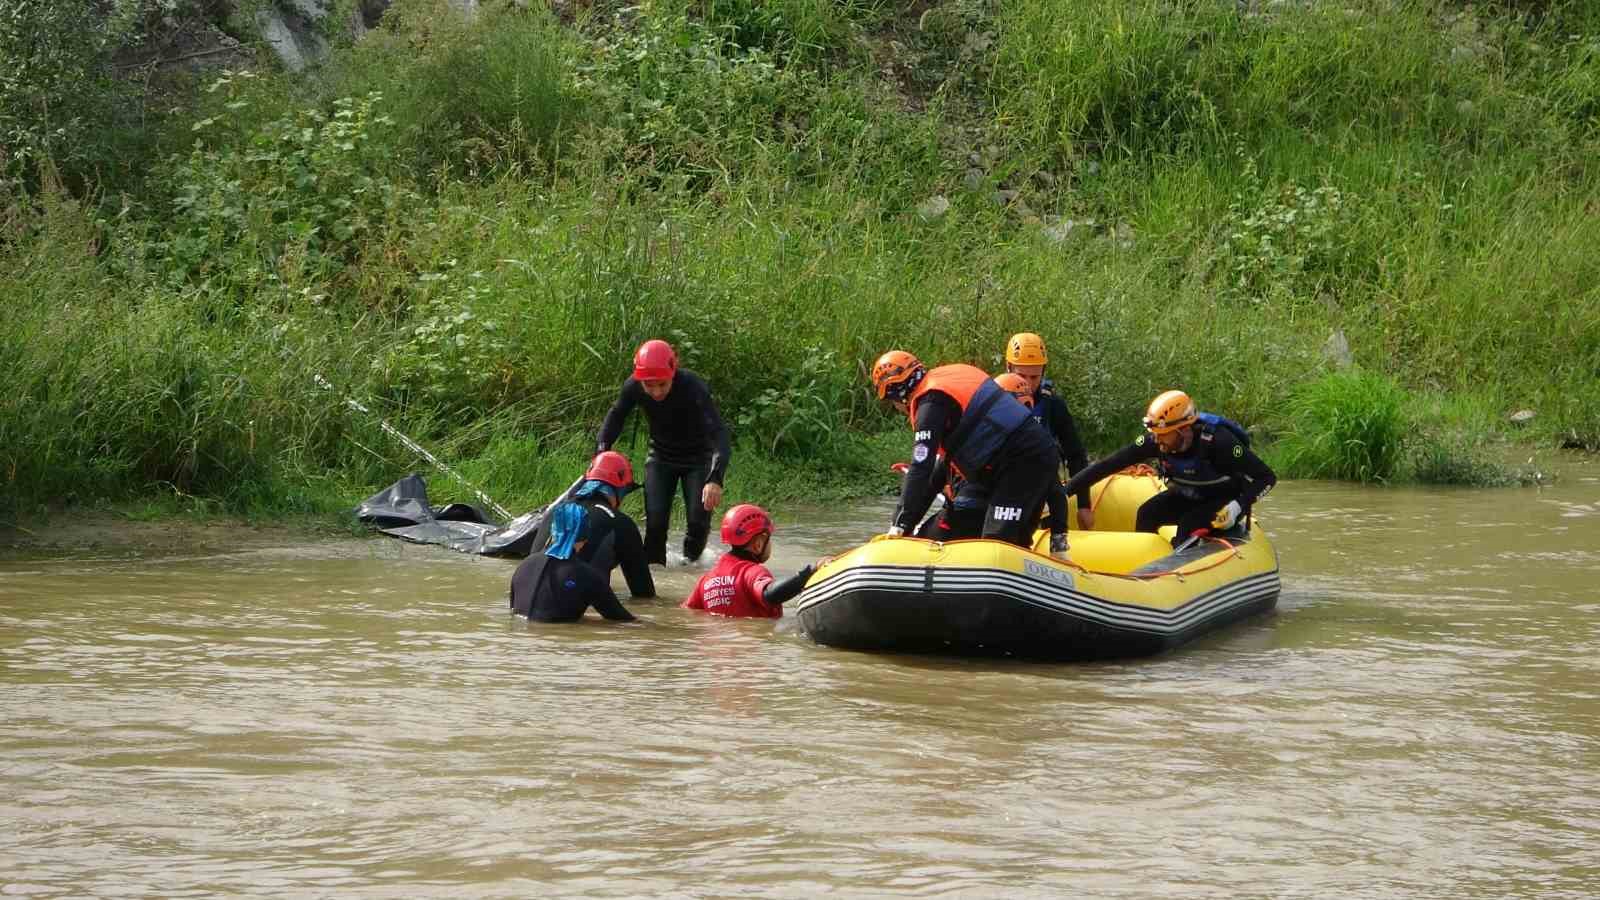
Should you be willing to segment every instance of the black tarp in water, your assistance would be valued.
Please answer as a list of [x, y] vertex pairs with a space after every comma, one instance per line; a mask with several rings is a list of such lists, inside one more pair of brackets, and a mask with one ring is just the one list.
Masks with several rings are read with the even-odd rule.
[[383, 533], [413, 542], [439, 545], [478, 555], [523, 558], [531, 552], [548, 509], [567, 498], [578, 483], [549, 505], [522, 515], [501, 526], [478, 507], [464, 503], [453, 503], [436, 510], [429, 504], [425, 482], [420, 475], [413, 473], [360, 503], [354, 512], [360, 521], [376, 526]]

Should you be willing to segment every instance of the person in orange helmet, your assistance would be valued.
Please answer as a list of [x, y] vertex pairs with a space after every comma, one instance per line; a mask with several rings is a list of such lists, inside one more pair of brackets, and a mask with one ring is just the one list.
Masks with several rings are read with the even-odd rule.
[[617, 399], [605, 417], [597, 437], [596, 454], [611, 449], [621, 434], [628, 416], [635, 407], [642, 408], [649, 425], [650, 449], [645, 465], [645, 494], [646, 522], [644, 540], [647, 560], [665, 565], [667, 534], [675, 492], [680, 486], [686, 507], [683, 555], [688, 562], [699, 560], [709, 536], [710, 514], [721, 502], [726, 469], [731, 452], [730, 434], [703, 378], [678, 366], [677, 354], [665, 340], [648, 340], [636, 350], [632, 376], [625, 381]]
[[771, 555], [771, 537], [775, 529], [771, 518], [761, 507], [751, 504], [738, 504], [727, 511], [721, 523], [721, 540], [730, 547], [729, 552], [720, 557], [712, 570], [701, 577], [681, 607], [731, 617], [779, 618], [782, 614], [782, 604], [798, 595], [812, 575], [825, 561], [809, 564], [783, 582], [777, 582], [764, 564]]
[[1132, 444], [1096, 462], [1072, 477], [1065, 487], [1068, 492], [1085, 491], [1102, 478], [1136, 463], [1153, 463], [1167, 483], [1167, 489], [1141, 504], [1136, 516], [1136, 531], [1155, 533], [1161, 525], [1176, 524], [1175, 547], [1197, 534], [1232, 529], [1276, 483], [1275, 472], [1250, 449], [1248, 432], [1236, 422], [1213, 414], [1199, 412], [1189, 395], [1180, 390], [1167, 390], [1152, 400], [1143, 421], [1145, 430]]
[[917, 526], [937, 491], [930, 478], [941, 451], [961, 476], [987, 492], [981, 536], [1029, 547], [1050, 483], [1056, 480], [1058, 458], [1052, 441], [1023, 405], [974, 365], [954, 364], [928, 369], [911, 353], [893, 349], [878, 357], [869, 375], [876, 395], [907, 415], [914, 433], [912, 459], [903, 483], [901, 500], [888, 534], [899, 537]]
[[[1019, 377], [1029, 386], [1033, 399], [1031, 406], [1034, 417], [1056, 441], [1058, 454], [1066, 465], [1069, 475], [1082, 471], [1088, 464], [1088, 457], [1075, 421], [1063, 397], [1057, 392], [1053, 383], [1043, 376], [1049, 355], [1042, 337], [1036, 333], [1025, 332], [1012, 335], [1006, 344], [1004, 355], [1007, 374]], [[1094, 521], [1091, 499], [1086, 488], [1078, 494], [1078, 524], [1081, 529], [1092, 529]]]

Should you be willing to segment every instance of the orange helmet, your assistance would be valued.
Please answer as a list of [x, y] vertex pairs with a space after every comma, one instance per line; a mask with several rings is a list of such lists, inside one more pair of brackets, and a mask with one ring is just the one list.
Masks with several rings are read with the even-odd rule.
[[1150, 404], [1143, 422], [1146, 429], [1155, 434], [1165, 434], [1194, 423], [1197, 419], [1196, 407], [1190, 397], [1182, 390], [1169, 390], [1157, 396]]
[[1013, 365], [1046, 365], [1048, 359], [1045, 344], [1041, 336], [1034, 333], [1025, 332], [1013, 335], [1007, 342], [1004, 361]]
[[874, 364], [871, 373], [871, 381], [877, 398], [898, 401], [906, 399], [919, 383], [926, 372], [925, 366], [911, 353], [900, 350], [890, 350], [881, 355]]
[[1026, 380], [1020, 375], [1013, 373], [1005, 373], [994, 377], [995, 383], [1004, 390], [1010, 393], [1031, 410], [1034, 404], [1033, 394]]

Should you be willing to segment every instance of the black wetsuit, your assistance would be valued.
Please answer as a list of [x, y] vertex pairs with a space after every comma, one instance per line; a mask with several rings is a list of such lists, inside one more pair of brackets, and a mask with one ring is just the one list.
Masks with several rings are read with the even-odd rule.
[[576, 502], [587, 510], [587, 542], [578, 557], [608, 577], [612, 569], [620, 566], [632, 597], [653, 597], [656, 593], [643, 543], [636, 524], [626, 513], [613, 509], [604, 498], [590, 496]]
[[[915, 536], [931, 540], [948, 541], [981, 537], [988, 500], [988, 491], [979, 484], [956, 477], [953, 490], [944, 490], [951, 476], [947, 460], [941, 455], [930, 477], [935, 491], [945, 493], [946, 503], [936, 515], [929, 516], [916, 530]], [[1067, 530], [1067, 496], [1060, 482], [1053, 479], [1047, 489], [1045, 522], [1051, 534], [1064, 534]]]
[[[612, 570], [620, 566], [632, 597], [654, 597], [656, 593], [642, 541], [635, 523], [626, 513], [613, 509], [604, 498], [592, 495], [572, 502], [586, 511], [585, 545], [576, 555], [578, 559], [593, 566], [609, 581]], [[542, 549], [550, 545], [551, 517], [546, 516], [532, 538], [531, 546]]]
[[[1084, 470], [1088, 464], [1088, 457], [1073, 417], [1064, 399], [1056, 393], [1052, 381], [1044, 380], [1035, 394], [1033, 409], [1034, 417], [1055, 440], [1059, 456], [1066, 465], [1070, 476]], [[1079, 510], [1091, 509], [1090, 491], [1086, 486], [1078, 494]]]
[[686, 507], [686, 530], [683, 543], [683, 555], [690, 560], [698, 559], [707, 543], [710, 527], [710, 512], [703, 506], [702, 493], [705, 483], [723, 484], [730, 451], [730, 435], [704, 380], [688, 370], [676, 370], [672, 388], [660, 403], [650, 398], [636, 379], [625, 380], [617, 400], [604, 419], [597, 438], [597, 453], [611, 449], [621, 434], [628, 415], [636, 406], [642, 409], [649, 423], [650, 449], [645, 468], [646, 524], [644, 542], [647, 562], [666, 563], [666, 542], [674, 492], [681, 487]]
[[[1033, 531], [1049, 491], [1049, 484], [1056, 482], [1059, 461], [1053, 441], [1030, 416], [1017, 427], [978, 472], [966, 474], [967, 480], [988, 491], [981, 537], [1002, 539], [1026, 548], [1032, 544]], [[907, 471], [894, 525], [912, 533], [939, 489], [933, 485], [931, 476], [935, 461], [934, 450], [943, 446], [946, 436], [957, 432], [964, 412], [954, 398], [940, 391], [928, 391], [916, 404], [914, 460]], [[999, 402], [1021, 403], [1008, 396]]]
[[636, 618], [624, 607], [611, 589], [607, 580], [596, 568], [576, 559], [559, 560], [547, 556], [542, 552], [536, 552], [521, 563], [514, 574], [509, 593], [510, 606], [514, 613], [527, 616], [530, 620], [546, 622], [572, 622], [582, 618], [586, 609], [591, 606], [606, 619], [631, 622]]
[[1242, 508], [1241, 517], [1277, 482], [1274, 472], [1228, 428], [1196, 424], [1192, 445], [1180, 454], [1161, 453], [1152, 434], [1144, 433], [1132, 444], [1095, 463], [1073, 476], [1066, 486], [1068, 492], [1085, 490], [1101, 479], [1130, 465], [1153, 462], [1169, 487], [1147, 501], [1137, 511], [1136, 530], [1153, 533], [1162, 525], [1177, 524], [1176, 543], [1186, 539], [1198, 529], [1209, 528], [1218, 510], [1236, 499]]

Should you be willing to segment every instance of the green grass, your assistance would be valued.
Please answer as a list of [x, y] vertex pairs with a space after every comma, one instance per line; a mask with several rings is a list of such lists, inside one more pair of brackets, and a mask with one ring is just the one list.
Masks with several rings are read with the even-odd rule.
[[1404, 415], [1406, 393], [1387, 376], [1355, 371], [1331, 374], [1299, 386], [1288, 398], [1289, 430], [1275, 450], [1276, 469], [1285, 476], [1299, 478], [1328, 478], [1365, 482], [1391, 480], [1400, 470], [1410, 426]]
[[[306, 77], [267, 73], [214, 78], [177, 114], [151, 121], [163, 159], [85, 191], [93, 172], [7, 183], [0, 204], [0, 371], [0, 514], [159, 497], [257, 515], [295, 515], [346, 506], [419, 464], [311, 379], [319, 373], [446, 459], [508, 507], [537, 506], [571, 480], [640, 340], [664, 336], [709, 382], [737, 436], [729, 499], [771, 502], [878, 492], [904, 426], [867, 395], [865, 367], [888, 347], [999, 369], [1001, 343], [1015, 330], [1042, 332], [1051, 348], [1050, 372], [1096, 452], [1128, 440], [1149, 397], [1172, 386], [1282, 442], [1267, 451], [1285, 476], [1486, 483], [1500, 442], [1600, 441], [1600, 229], [1593, 228], [1600, 191], [1600, 23], [1580, 3], [1537, 7], [1527, 16], [1435, 4], [1369, 2], [1241, 15], [1229, 4], [1092, 1], [1063, 17], [1055, 2], [961, 3], [913, 18], [886, 4], [666, 2], [595, 10], [568, 26], [541, 10], [492, 9], [469, 25], [432, 0], [398, 2], [381, 30]], [[894, 71], [890, 36], [964, 60], [961, 77]], [[1342, 332], [1361, 374], [1326, 375], [1323, 345]], [[1514, 432], [1505, 415], [1523, 407], [1539, 415]], [[948, 211], [925, 219], [918, 205], [941, 194]], [[1445, 436], [1435, 448], [1409, 442], [1412, 431]]]

